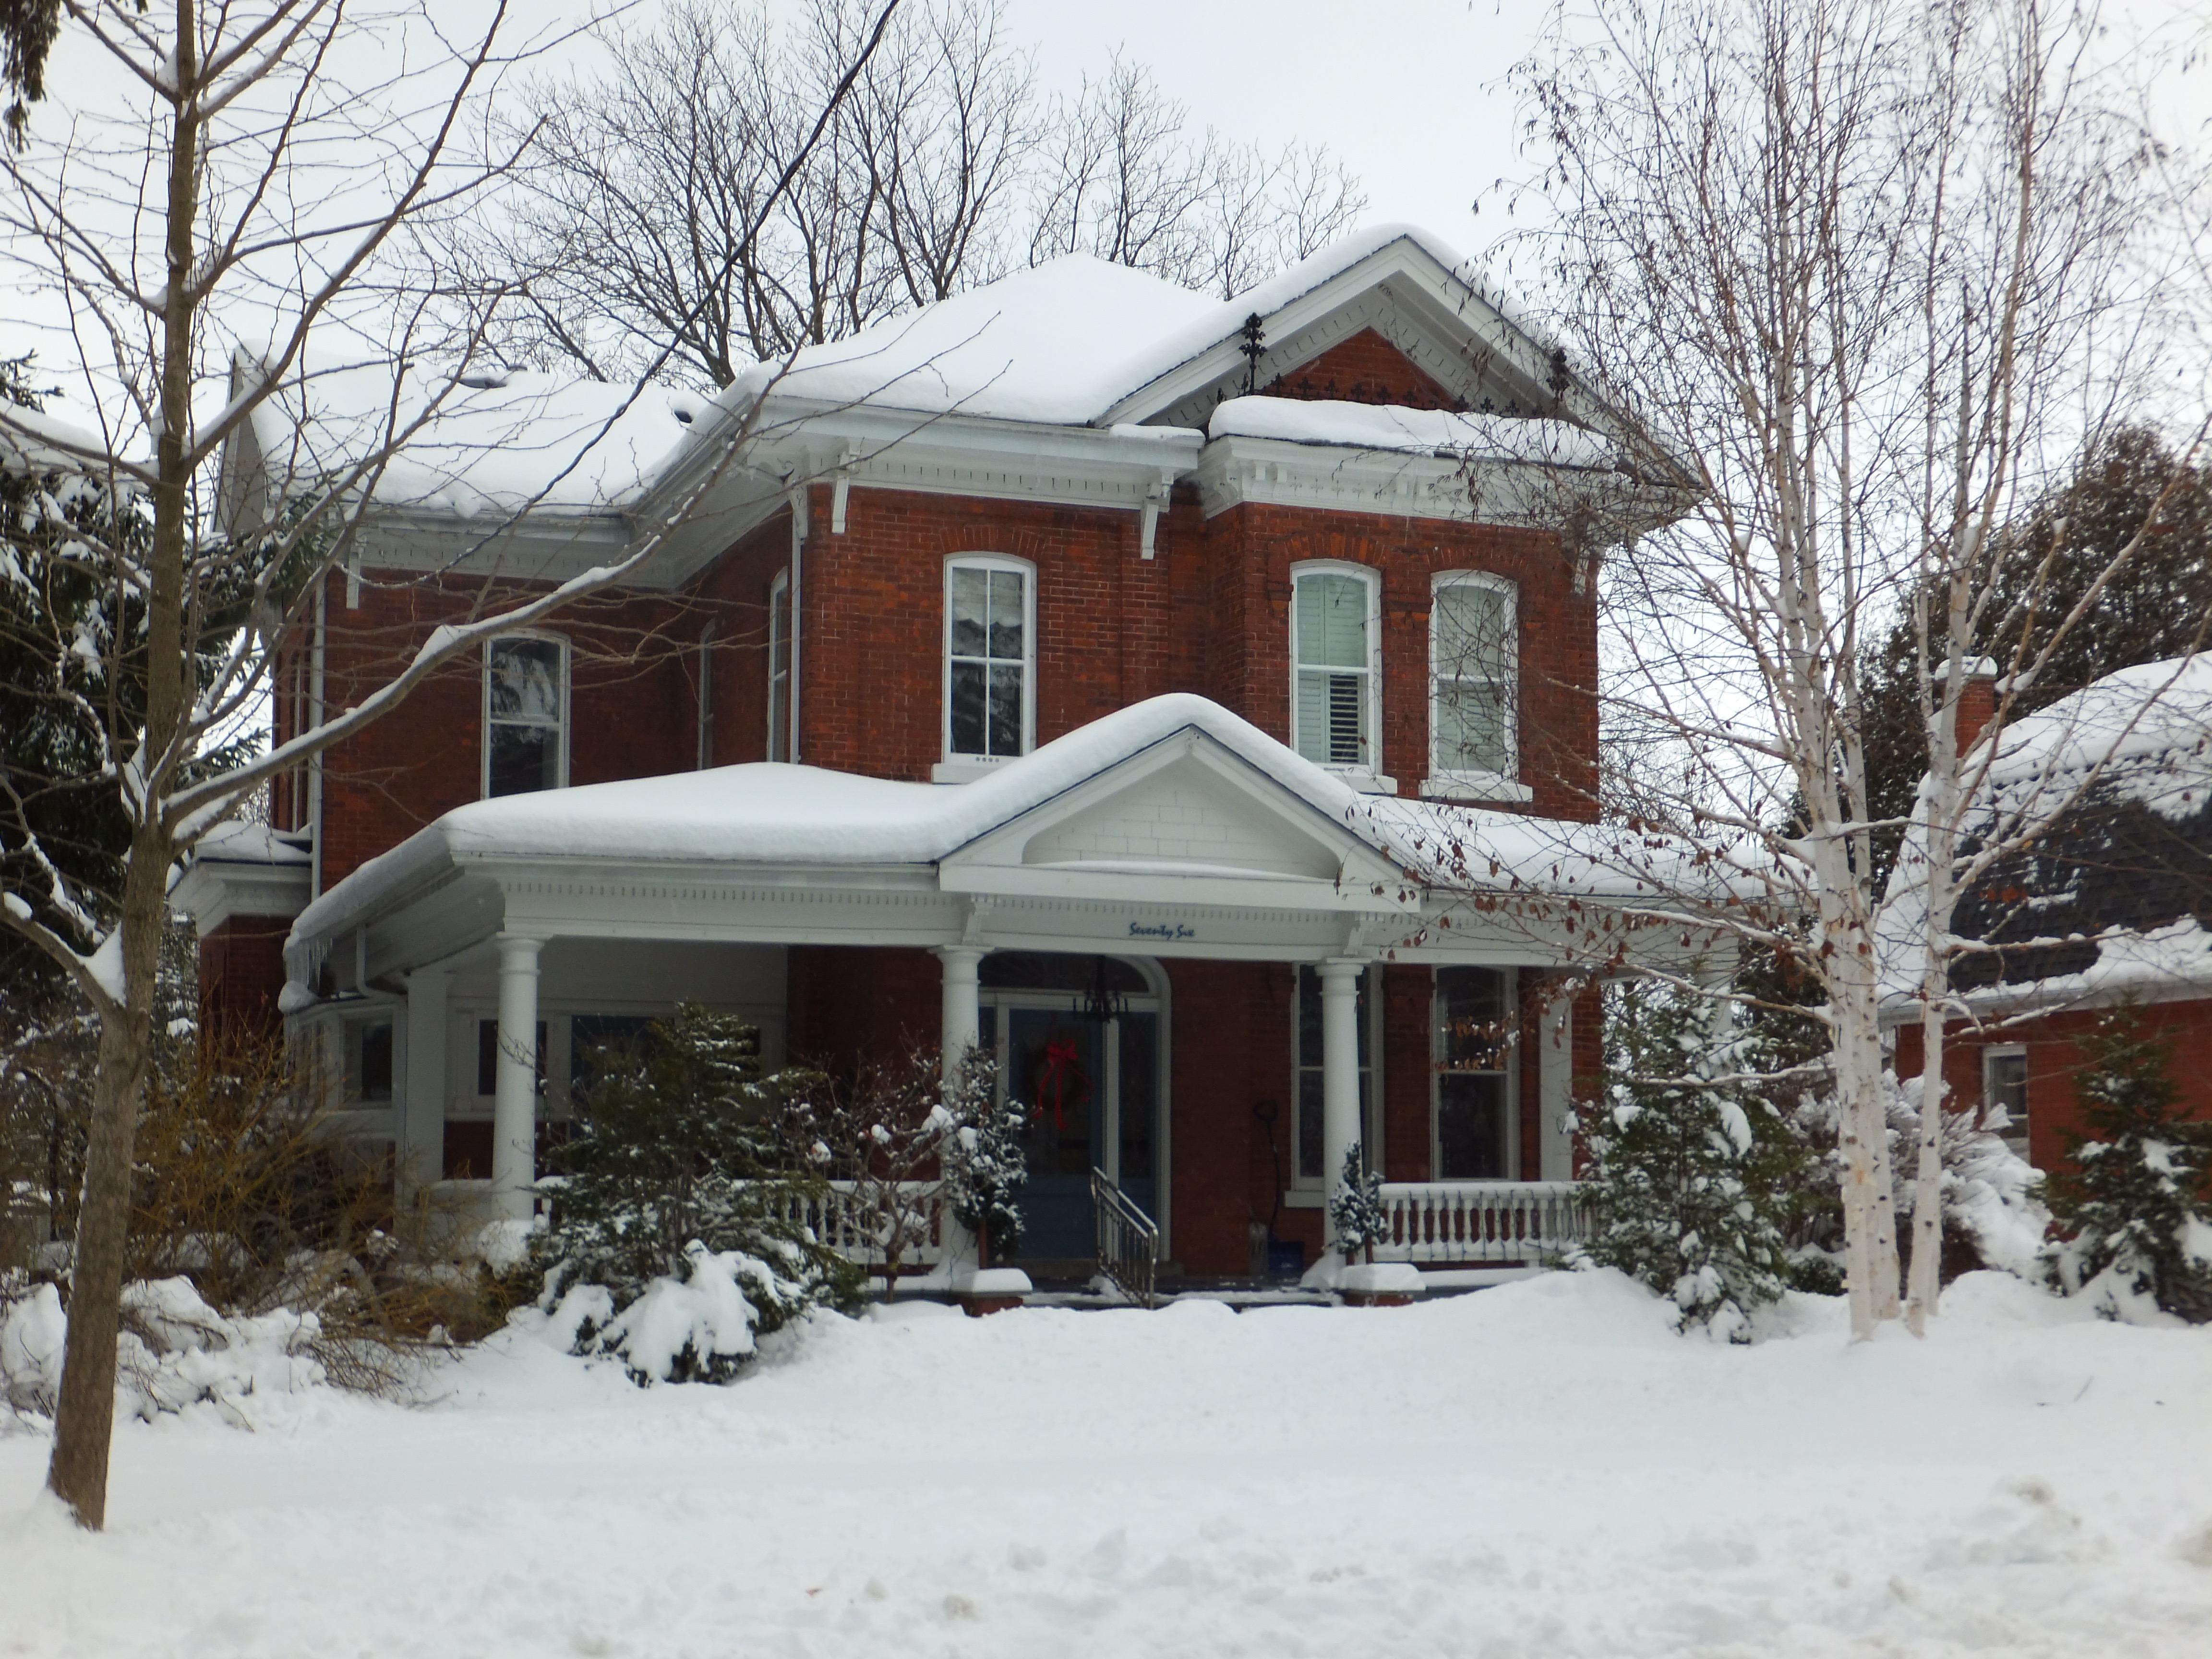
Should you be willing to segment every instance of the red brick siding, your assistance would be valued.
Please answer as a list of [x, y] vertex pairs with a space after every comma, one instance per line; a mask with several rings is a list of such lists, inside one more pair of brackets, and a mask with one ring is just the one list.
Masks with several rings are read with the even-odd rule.
[[[2102, 1014], [2098, 1010], [2055, 1012], [1985, 1036], [1955, 1028], [1945, 1036], [1944, 1068], [1948, 1109], [1963, 1111], [1980, 1105], [1983, 1094], [1983, 1053], [1989, 1047], [2023, 1046], [2027, 1058], [2031, 1163], [2045, 1170], [2067, 1167], [2066, 1132], [2085, 1133], [2077, 1091], [2078, 1076], [2088, 1061], [2083, 1041], [2094, 1034]], [[2146, 1005], [2140, 1012], [2147, 1027], [2172, 1044], [2172, 1072], [2189, 1115], [2212, 1121], [2212, 999]], [[1917, 1025], [1899, 1030], [1895, 1067], [1901, 1077], [1917, 1077], [1922, 1071], [1923, 1047]]]
[[1365, 329], [1285, 374], [1262, 390], [1265, 395], [1302, 400], [1335, 400], [1424, 409], [1459, 410], [1465, 406], [1425, 371], [1412, 362], [1373, 329]]
[[199, 994], [203, 1020], [210, 1026], [258, 1032], [273, 1032], [281, 1023], [276, 1003], [286, 978], [282, 947], [292, 925], [286, 918], [234, 916], [210, 933], [199, 945]]

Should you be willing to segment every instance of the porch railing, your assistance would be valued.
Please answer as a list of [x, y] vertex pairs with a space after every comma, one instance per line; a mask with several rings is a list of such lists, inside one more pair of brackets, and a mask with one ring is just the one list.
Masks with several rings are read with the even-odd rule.
[[1564, 1182], [1448, 1182], [1383, 1184], [1381, 1194], [1389, 1224], [1386, 1238], [1374, 1248], [1376, 1260], [1440, 1264], [1522, 1262], [1533, 1266], [1570, 1248], [1584, 1237], [1585, 1218], [1577, 1185]]
[[1102, 1170], [1093, 1167], [1091, 1182], [1097, 1232], [1097, 1256], [1099, 1271], [1134, 1302], [1149, 1310], [1155, 1306], [1159, 1234], [1157, 1224]]
[[780, 1190], [771, 1209], [778, 1218], [807, 1227], [817, 1241], [861, 1266], [882, 1267], [894, 1227], [904, 1236], [900, 1258], [902, 1269], [928, 1269], [942, 1265], [945, 1258], [945, 1230], [941, 1193], [936, 1182], [860, 1183], [832, 1180], [826, 1200], [787, 1188]]

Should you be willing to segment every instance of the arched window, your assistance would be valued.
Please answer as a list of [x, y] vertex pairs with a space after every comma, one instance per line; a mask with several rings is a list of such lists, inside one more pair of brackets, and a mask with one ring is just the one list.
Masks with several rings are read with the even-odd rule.
[[941, 780], [957, 779], [1027, 753], [1035, 743], [1035, 571], [1024, 561], [996, 556], [963, 554], [947, 562], [945, 611], [944, 762], [937, 772]]
[[492, 638], [486, 648], [483, 701], [483, 795], [489, 798], [559, 788], [568, 782], [569, 700], [568, 642], [553, 635], [512, 635]]
[[1380, 585], [1376, 571], [1353, 564], [1316, 563], [1294, 567], [1291, 616], [1291, 746], [1304, 757], [1363, 781], [1381, 771], [1379, 746], [1381, 674], [1379, 634]]

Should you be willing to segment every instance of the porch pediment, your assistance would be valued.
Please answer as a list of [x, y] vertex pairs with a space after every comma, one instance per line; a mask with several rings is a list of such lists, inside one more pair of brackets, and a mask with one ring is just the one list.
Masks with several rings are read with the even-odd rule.
[[1204, 898], [1207, 903], [1370, 911], [1417, 910], [1419, 888], [1357, 833], [1198, 726], [1174, 732], [970, 841], [939, 861], [939, 884], [945, 891], [1125, 899], [1140, 902]]

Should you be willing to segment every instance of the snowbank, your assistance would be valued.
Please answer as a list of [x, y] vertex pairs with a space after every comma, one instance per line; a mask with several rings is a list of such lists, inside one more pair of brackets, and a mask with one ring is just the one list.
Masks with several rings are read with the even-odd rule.
[[921, 1304], [781, 1333], [735, 1388], [634, 1389], [615, 1366], [580, 1367], [544, 1336], [513, 1329], [450, 1368], [441, 1406], [414, 1411], [344, 1395], [288, 1434], [236, 1435], [202, 1414], [122, 1428], [107, 1534], [88, 1538], [36, 1501], [46, 1449], [32, 1435], [0, 1438], [6, 1642], [25, 1656], [393, 1654], [929, 1656], [1334, 1654], [1542, 1656], [2130, 1655], [2196, 1659], [2212, 1620], [2210, 1332], [2118, 1326], [1997, 1274], [1972, 1274], [1951, 1288], [1932, 1336], [1849, 1346], [1838, 1303], [1794, 1296], [1776, 1309], [1768, 1340], [1743, 1349], [1670, 1335], [1664, 1305], [1615, 1273], [1550, 1274], [1476, 1294], [1387, 1310], [1024, 1310], [981, 1321]]

